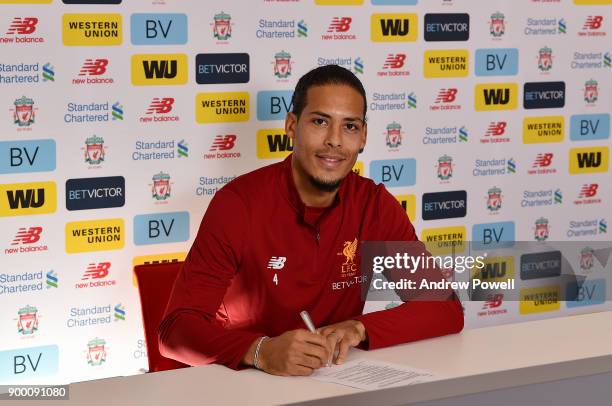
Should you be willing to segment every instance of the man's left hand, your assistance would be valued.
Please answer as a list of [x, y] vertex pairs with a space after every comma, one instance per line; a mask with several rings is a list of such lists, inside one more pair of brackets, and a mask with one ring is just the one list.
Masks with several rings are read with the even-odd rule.
[[[327, 338], [330, 348], [334, 363], [339, 365], [345, 361], [349, 348], [355, 347], [367, 339], [365, 327], [362, 322], [355, 320], [348, 320], [317, 329], [318, 333]], [[338, 351], [336, 356], [336, 350]]]

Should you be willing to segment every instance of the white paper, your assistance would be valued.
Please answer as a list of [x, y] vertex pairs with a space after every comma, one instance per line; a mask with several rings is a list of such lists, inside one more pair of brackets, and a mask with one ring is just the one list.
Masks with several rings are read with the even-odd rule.
[[353, 360], [340, 365], [334, 365], [329, 368], [324, 367], [314, 371], [310, 377], [319, 381], [333, 383], [360, 389], [369, 390], [381, 389], [396, 386], [400, 386], [416, 384], [440, 379], [430, 372], [396, 364], [379, 361], [367, 360]]

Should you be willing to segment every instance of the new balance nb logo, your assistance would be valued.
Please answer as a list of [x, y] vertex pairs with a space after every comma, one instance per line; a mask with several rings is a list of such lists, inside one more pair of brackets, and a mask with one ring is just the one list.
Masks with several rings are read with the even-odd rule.
[[279, 257], [274, 256], [269, 259], [267, 268], [270, 269], [278, 270], [283, 269], [286, 261], [286, 257]]

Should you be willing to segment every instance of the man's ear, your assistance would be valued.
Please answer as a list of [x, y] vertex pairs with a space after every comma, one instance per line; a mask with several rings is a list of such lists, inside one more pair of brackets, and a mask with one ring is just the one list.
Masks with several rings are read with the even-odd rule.
[[367, 123], [364, 122], [363, 133], [362, 137], [362, 141], [360, 149], [359, 148], [359, 153], [362, 153], [364, 150], [366, 144], [367, 138]]
[[297, 116], [292, 112], [288, 112], [285, 119], [285, 132], [289, 138], [294, 139], [295, 137], [297, 122]]

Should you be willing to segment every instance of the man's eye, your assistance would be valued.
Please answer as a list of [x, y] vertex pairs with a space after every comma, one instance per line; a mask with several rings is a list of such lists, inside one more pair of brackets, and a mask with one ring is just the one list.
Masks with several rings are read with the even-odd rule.
[[358, 125], [357, 125], [354, 123], [348, 123], [347, 122], [346, 127], [349, 131], [355, 131], [359, 129]]
[[315, 118], [313, 121], [313, 123], [319, 126], [327, 124], [326, 123], [326, 121], [324, 119], [320, 118]]

